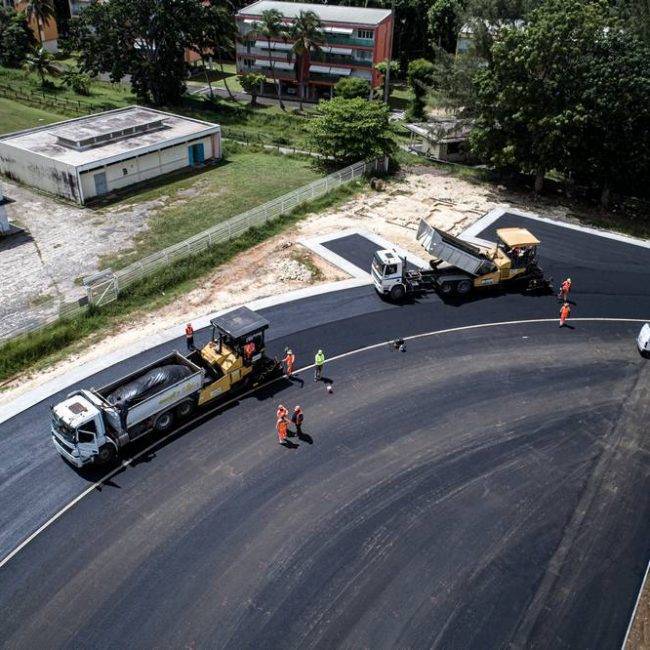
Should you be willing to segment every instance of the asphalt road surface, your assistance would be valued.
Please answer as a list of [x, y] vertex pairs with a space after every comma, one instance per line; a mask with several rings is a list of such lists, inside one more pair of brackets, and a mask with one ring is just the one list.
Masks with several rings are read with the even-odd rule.
[[[390, 369], [384, 373], [382, 351], [338, 362], [334, 397], [324, 403], [322, 386], [276, 387], [280, 394], [246, 401], [169, 444], [82, 501], [5, 565], [0, 583], [1, 638], [16, 646], [47, 638], [53, 644], [114, 645], [128, 637], [167, 646], [182, 638], [224, 645], [297, 644], [378, 644], [497, 645], [502, 642], [578, 644], [621, 643], [648, 556], [647, 472], [639, 475], [644, 451], [628, 421], [645, 412], [637, 393], [647, 389], [647, 375], [633, 345], [638, 326], [578, 323], [573, 331], [540, 324], [544, 334], [527, 371], [536, 389], [521, 386], [516, 411], [506, 391], [521, 372], [511, 334], [455, 335], [454, 358], [443, 347], [421, 353], [446, 360], [450, 370], [441, 376], [416, 363], [416, 342], [404, 356], [388, 355]], [[403, 306], [382, 302], [368, 286], [279, 305], [263, 312], [271, 322], [271, 351], [278, 353], [290, 343], [301, 365], [311, 362], [315, 348], [322, 347], [329, 356], [392, 338], [464, 325], [556, 316], [555, 298], [488, 292], [465, 302], [443, 304], [435, 295]], [[7, 553], [98, 476], [71, 470], [55, 453], [47, 435], [48, 407], [72, 388], [0, 425], [0, 557]], [[650, 250], [519, 218], [543, 241], [542, 264], [556, 279], [572, 275], [575, 317], [646, 318], [650, 315]], [[567, 487], [564, 502], [556, 490], [546, 507], [546, 483], [529, 483], [533, 455], [513, 474], [497, 469], [499, 456], [480, 457], [486, 480], [463, 468], [457, 495], [442, 467], [473, 457], [465, 447], [437, 446], [438, 436], [464, 440], [462, 428], [474, 433], [469, 450], [500, 432], [494, 417], [518, 439], [546, 441], [554, 422], [565, 432], [560, 452], [537, 455], [540, 473]], [[274, 449], [272, 420], [276, 400], [292, 401], [295, 393], [316, 428], [313, 446], [302, 442], [296, 451]], [[182, 345], [180, 339], [96, 375], [83, 385], [100, 385]], [[483, 344], [493, 351], [503, 345], [500, 382], [487, 370], [476, 371]], [[492, 526], [513, 526], [512, 543], [497, 553], [486, 517], [499, 514]], [[416, 495], [436, 494], [436, 475], [449, 510], [428, 510]], [[378, 475], [406, 496], [393, 508], [383, 502]], [[462, 528], [451, 512], [479, 486], [489, 498], [462, 502]], [[538, 400], [538, 395], [574, 393], [585, 381], [582, 402], [570, 397]], [[455, 390], [475, 386], [462, 404], [454, 401]], [[411, 377], [420, 385], [412, 399], [400, 386], [411, 386]], [[393, 454], [415, 465], [411, 466], [391, 466]], [[546, 412], [525, 410], [538, 401], [548, 405]], [[361, 482], [345, 486], [346, 468]], [[521, 447], [504, 441], [518, 462]], [[551, 371], [536, 372], [538, 363], [556, 364]], [[569, 478], [564, 483], [554, 469], [558, 462]], [[365, 510], [374, 513], [370, 529], [363, 523]], [[493, 489], [492, 475], [510, 486]], [[472, 556], [484, 548], [482, 569]], [[607, 516], [599, 517], [590, 508], [593, 501]], [[563, 420], [552, 419], [562, 401]], [[506, 500], [509, 490], [524, 501]], [[506, 215], [497, 225], [513, 225]], [[428, 544], [439, 548], [430, 558]]]
[[[306, 373], [304, 387], [297, 383], [251, 397], [155, 450], [80, 503], [18, 554], [3, 570], [0, 592], [4, 642], [10, 647], [113, 647], [121, 645], [179, 647], [504, 647], [615, 647], [622, 639], [650, 547], [650, 504], [642, 498], [650, 489], [647, 471], [650, 367], [629, 344], [635, 329], [626, 324], [583, 324], [579, 332], [561, 331], [544, 324], [511, 326], [428, 337], [411, 342], [405, 355], [384, 346], [331, 363], [325, 374], [335, 381], [333, 396]], [[274, 429], [274, 406], [280, 399], [289, 405], [300, 402], [306, 412], [306, 433], [293, 450], [277, 445]]]

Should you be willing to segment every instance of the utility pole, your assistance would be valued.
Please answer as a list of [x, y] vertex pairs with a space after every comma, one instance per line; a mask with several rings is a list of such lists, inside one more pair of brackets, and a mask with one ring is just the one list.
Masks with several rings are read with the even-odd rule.
[[391, 25], [390, 42], [389, 57], [387, 61], [386, 73], [384, 83], [385, 83], [384, 92], [384, 102], [388, 105], [390, 89], [391, 64], [392, 62], [394, 33], [395, 15], [395, 0], [391, 0], [391, 10], [392, 16]]

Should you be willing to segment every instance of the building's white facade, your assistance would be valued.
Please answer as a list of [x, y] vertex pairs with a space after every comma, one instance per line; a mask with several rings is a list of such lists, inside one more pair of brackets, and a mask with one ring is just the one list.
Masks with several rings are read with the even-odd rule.
[[10, 134], [0, 136], [0, 172], [10, 178], [81, 204], [94, 198], [161, 175], [184, 168], [201, 165], [221, 158], [220, 125], [145, 108], [135, 106]]

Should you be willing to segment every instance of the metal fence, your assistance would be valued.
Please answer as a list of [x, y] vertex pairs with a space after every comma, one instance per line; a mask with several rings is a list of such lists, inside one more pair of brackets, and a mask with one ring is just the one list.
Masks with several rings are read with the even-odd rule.
[[0, 333], [0, 340], [6, 340], [37, 331], [61, 319], [73, 318], [87, 309], [90, 304], [99, 307], [117, 299], [120, 292], [165, 266], [201, 252], [216, 244], [223, 243], [244, 233], [252, 227], [259, 226], [288, 213], [294, 209], [322, 196], [335, 189], [367, 174], [387, 170], [388, 159], [379, 158], [368, 162], [359, 162], [229, 219], [183, 241], [144, 258], [122, 269], [115, 271], [108, 269], [84, 278], [83, 283], [87, 295], [79, 300], [60, 304], [58, 312], [40, 320]]

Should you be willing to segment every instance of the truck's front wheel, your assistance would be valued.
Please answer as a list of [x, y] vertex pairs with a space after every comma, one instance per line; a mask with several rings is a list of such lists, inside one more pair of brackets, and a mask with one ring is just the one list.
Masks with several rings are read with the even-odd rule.
[[174, 417], [172, 412], [168, 411], [160, 415], [156, 420], [154, 426], [155, 431], [159, 433], [163, 433], [171, 429], [173, 425], [174, 421]]
[[390, 293], [391, 300], [398, 301], [404, 298], [406, 291], [404, 285], [400, 284], [396, 284], [391, 288]]
[[97, 462], [102, 465], [109, 464], [115, 461], [117, 455], [117, 451], [112, 444], [106, 444], [100, 447], [97, 457]]
[[454, 292], [454, 286], [451, 282], [447, 281], [444, 281], [440, 283], [439, 288], [440, 293], [444, 295], [449, 296], [453, 294]]

